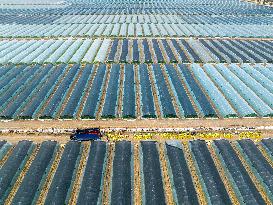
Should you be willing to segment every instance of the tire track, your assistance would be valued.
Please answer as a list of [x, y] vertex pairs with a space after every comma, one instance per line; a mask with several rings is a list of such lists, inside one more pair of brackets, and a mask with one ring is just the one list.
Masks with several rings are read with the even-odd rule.
[[140, 163], [139, 154], [139, 142], [135, 142], [134, 145], [134, 188], [134, 204], [138, 205], [142, 204], [142, 200], [141, 183]]
[[110, 143], [108, 148], [107, 163], [104, 175], [103, 185], [102, 196], [102, 200], [101, 204], [110, 204], [111, 200], [110, 192], [111, 186], [112, 175], [113, 163], [114, 156], [115, 150], [115, 145], [114, 143]]
[[124, 82], [125, 68], [125, 64], [122, 64], [120, 68], [120, 80], [118, 89], [119, 89], [118, 93], [116, 94], [118, 94], [117, 101], [117, 112], [116, 114], [117, 118], [122, 118], [122, 113], [123, 103], [124, 87]]
[[145, 61], [145, 56], [142, 44], [142, 40], [138, 39], [137, 44], [138, 44], [139, 52], [139, 61], [140, 63], [144, 63]]
[[165, 151], [164, 142], [158, 144], [159, 157], [161, 166], [162, 176], [163, 183], [166, 201], [166, 204], [170, 205], [174, 205], [175, 204], [173, 195], [172, 190], [171, 180], [170, 180], [168, 172], [168, 167], [166, 159]]
[[152, 44], [151, 40], [147, 39], [147, 41], [149, 48], [150, 54], [151, 52], [152, 63], [158, 63], [158, 62], [155, 52], [153, 48], [153, 44]]
[[15, 147], [15, 145], [13, 145], [13, 146], [8, 149], [8, 150], [4, 155], [4, 156], [0, 161], [0, 170], [2, 167], [5, 163], [12, 153]]
[[141, 93], [140, 88], [140, 82], [138, 72], [139, 74], [139, 67], [136, 65], [134, 65], [134, 69], [135, 85], [135, 91], [136, 97], [135, 101], [136, 105], [136, 117], [137, 119], [141, 119], [141, 101], [140, 97]]

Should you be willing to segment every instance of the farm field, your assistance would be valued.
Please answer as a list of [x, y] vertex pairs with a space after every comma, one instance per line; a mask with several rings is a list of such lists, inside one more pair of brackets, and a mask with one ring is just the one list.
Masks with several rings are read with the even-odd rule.
[[273, 114], [273, 63], [272, 18], [273, 12], [271, 8], [250, 3], [232, 0], [228, 1], [196, 0], [137, 2], [118, 1], [113, 5], [112, 1], [77, 0], [34, 2], [26, 2], [20, 6], [16, 0], [7, 3], [3, 1], [0, 8], [0, 120], [27, 120], [62, 119], [68, 120], [149, 119], [173, 118], [182, 120], [195, 118], [199, 119], [248, 118], [271, 118]]
[[[22, 205], [37, 204], [84, 204], [142, 204], [146, 205], [173, 204], [273, 204], [273, 23], [273, 7], [237, 0], [70, 0], [0, 0], [0, 205], [18, 204]], [[99, 127], [103, 136], [100, 141], [78, 142], [70, 140], [70, 136], [76, 129]]]
[[140, 64], [136, 65], [128, 64], [87, 64], [83, 65], [77, 64], [64, 64], [56, 65], [49, 64], [45, 65], [8, 65], [0, 68], [1, 75], [0, 92], [0, 119], [85, 119], [130, 118], [204, 118], [253, 117], [271, 117], [273, 113], [273, 64], [202, 64]]
[[252, 39], [248, 38], [233, 39], [225, 38], [221, 39], [217, 38], [200, 38], [196, 39], [190, 38], [185, 39], [181, 38], [169, 38], [167, 39], [151, 37], [145, 38], [128, 38], [124, 39], [112, 38], [99, 38], [93, 39], [76, 38], [43, 39], [6, 39], [0, 40], [0, 64], [4, 65], [7, 64], [37, 64], [39, 65], [48, 63], [55, 64], [66, 63], [70, 64], [77, 63], [128, 63], [133, 64], [148, 63], [162, 63], [166, 64], [175, 63], [272, 63], [273, 52], [272, 51], [273, 43], [272, 39]]
[[273, 139], [264, 139], [254, 140], [246, 139], [229, 141], [222, 139], [220, 140], [202, 140], [180, 141], [176, 140], [158, 141], [132, 141], [104, 142], [68, 142], [62, 145], [55, 141], [46, 141], [39, 143], [24, 140], [14, 144], [4, 141], [0, 141], [0, 148], [1, 204], [15, 204], [48, 203], [53, 200], [61, 204], [85, 204], [86, 200], [96, 203], [117, 203], [122, 200], [129, 204], [153, 203], [158, 204], [175, 204], [185, 202], [196, 204], [201, 203], [213, 203], [219, 202], [233, 204], [251, 203], [268, 204], [272, 201], [272, 185], [270, 180], [273, 172], [272, 167]]

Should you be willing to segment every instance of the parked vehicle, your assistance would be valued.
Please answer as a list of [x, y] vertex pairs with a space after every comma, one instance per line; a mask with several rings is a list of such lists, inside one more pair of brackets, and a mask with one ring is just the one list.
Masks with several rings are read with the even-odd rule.
[[70, 137], [71, 140], [80, 141], [88, 141], [101, 140], [102, 136], [102, 134], [99, 128], [90, 128], [86, 129], [77, 129]]

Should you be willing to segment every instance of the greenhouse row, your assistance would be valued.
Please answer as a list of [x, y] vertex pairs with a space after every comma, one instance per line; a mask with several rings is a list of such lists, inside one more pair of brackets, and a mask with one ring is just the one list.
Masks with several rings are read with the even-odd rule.
[[74, 118], [88, 119], [111, 118], [177, 118], [216, 117], [224, 118], [229, 117], [252, 117], [259, 116], [266, 117], [273, 116], [273, 66], [269, 64], [265, 66], [258, 64], [254, 65], [246, 64], [239, 65], [235, 64], [206, 64], [202, 66], [195, 64], [188, 65], [182, 64], [175, 65], [145, 64], [136, 65], [128, 64], [96, 65], [88, 64], [82, 67], [78, 64], [70, 65], [63, 64], [56, 66], [49, 64], [42, 66], [38, 65], [30, 66], [25, 65], [1, 67], [0, 112], [1, 119], [70, 119]]
[[51, 37], [124, 37], [250, 37], [273, 38], [273, 29], [272, 25], [255, 25], [255, 28], [252, 24], [242, 25], [203, 24], [168, 24], [164, 23], [160, 24], [153, 24], [155, 23], [147, 24], [148, 23], [140, 24], [126, 23], [120, 24], [115, 24], [40, 24], [27, 25], [23, 24], [8, 24], [0, 25], [0, 37], [11, 38], [17, 38], [30, 37], [34, 38]]
[[35, 16], [31, 15], [8, 15], [0, 15], [0, 19], [2, 24], [54, 24], [146, 24], [210, 24], [224, 24], [255, 25], [257, 24], [262, 25], [267, 25], [273, 24], [272, 15], [258, 16], [242, 16], [210, 15], [168, 15], [160, 14], [142, 15], [138, 14], [130, 15], [90, 15], [36, 15]]
[[[117, 5], [127, 5], [127, 7], [129, 7], [133, 5], [146, 5], [144, 6], [151, 5], [175, 5], [175, 6], [183, 4], [186, 5], [209, 5], [218, 6], [222, 4], [222, 5], [233, 6], [251, 7], [258, 8], [263, 8], [258, 5], [254, 4], [252, 5], [247, 3], [243, 1], [229, 0], [230, 1], [220, 0], [182, 0], [184, 1], [174, 0], [155, 1], [147, 0], [141, 0], [137, 1], [133, 0], [116, 0], [115, 1]], [[64, 4], [62, 5], [68, 4], [84, 6], [85, 5], [86, 5], [109, 4], [113, 2], [114, 0], [106, 0], [102, 2], [103, 1], [93, 0], [65, 0]]]
[[52, 21], [51, 24], [68, 24], [66, 23], [89, 24], [95, 23], [98, 24], [118, 24], [116, 23], [123, 24], [123, 23], [130, 24], [132, 23], [135, 24], [139, 23], [142, 24], [146, 23], [149, 24], [155, 23], [153, 24], [273, 24], [272, 15], [262, 16], [232, 16], [216, 15], [212, 16], [208, 15], [168, 15], [158, 14], [156, 15], [77, 15], [61, 16], [57, 19]]
[[268, 15], [273, 14], [273, 10], [268, 7], [252, 4], [244, 2], [232, 1], [228, 4], [227, 1], [223, 1], [223, 3], [219, 2], [215, 2], [214, 4], [197, 2], [193, 3], [191, 2], [187, 4], [183, 2], [178, 3], [172, 2], [151, 2], [143, 3], [145, 2], [131, 3], [117, 3], [113, 4], [113, 2], [98, 2], [91, 4], [64, 4], [64, 6], [48, 7], [36, 8], [30, 9], [21, 7], [12, 9], [6, 8], [0, 8], [0, 14], [13, 15], [26, 14], [30, 14], [34, 15], [38, 14], [55, 15], [71, 15], [78, 14], [82, 15], [89, 14], [104, 14], [108, 15], [113, 14], [159, 14], [196, 15], [263, 15]]
[[231, 142], [224, 140], [216, 140], [209, 142], [202, 140], [195, 140], [187, 142], [171, 141], [162, 142], [150, 141], [142, 141], [138, 142], [122, 141], [113, 143], [99, 142], [85, 143], [71, 142], [61, 145], [54, 141], [45, 141], [40, 144], [36, 144], [30, 141], [21, 141], [16, 144], [11, 144], [5, 141], [0, 141], [0, 158], [3, 162], [0, 172], [0, 203], [9, 202], [13, 204], [23, 204], [48, 203], [52, 201], [61, 204], [76, 203], [85, 205], [87, 200], [98, 204], [107, 201], [113, 205], [121, 200], [129, 204], [140, 202], [148, 204], [164, 204], [171, 201], [178, 204], [182, 203], [196, 204], [204, 202], [213, 204], [218, 203], [231, 204], [235, 202], [251, 204], [267, 204], [272, 198], [272, 185], [270, 180], [273, 172], [267, 157], [273, 153], [273, 139], [263, 139], [257, 142], [246, 139]]
[[273, 57], [273, 42], [270, 40], [246, 40], [216, 39], [150, 39], [143, 39], [139, 40], [135, 39], [93, 39], [73, 39], [68, 39], [52, 40], [54, 39], [40, 40], [31, 39], [25, 40], [4, 40], [0, 41], [0, 64], [4, 65], [9, 63], [16, 64], [35, 64], [51, 63], [53, 64], [66, 63], [136, 63], [192, 63], [242, 63], [272, 63]]

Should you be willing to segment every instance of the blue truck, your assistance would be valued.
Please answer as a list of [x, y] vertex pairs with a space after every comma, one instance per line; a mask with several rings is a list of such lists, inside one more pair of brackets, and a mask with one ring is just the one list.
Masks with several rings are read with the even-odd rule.
[[90, 128], [86, 129], [79, 129], [75, 130], [75, 131], [70, 137], [71, 140], [78, 141], [88, 141], [101, 140], [102, 136], [102, 134], [99, 128]]

